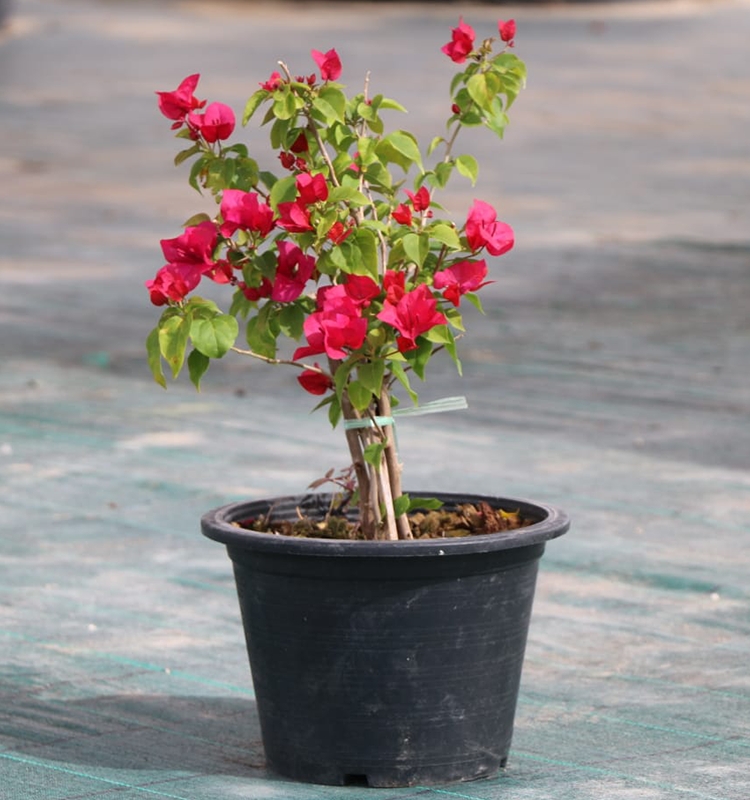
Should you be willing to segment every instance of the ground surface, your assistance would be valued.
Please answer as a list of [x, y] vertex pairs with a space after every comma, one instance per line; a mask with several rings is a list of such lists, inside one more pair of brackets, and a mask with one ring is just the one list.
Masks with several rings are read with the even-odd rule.
[[[0, 796], [1, 800], [289, 798], [454, 797], [472, 800], [746, 800], [750, 795], [750, 236], [750, 6], [737, 2], [531, 6], [353, 5], [16, 0], [0, 46], [0, 237]], [[475, 195], [494, 203], [517, 230], [518, 248], [492, 266], [496, 282], [485, 290], [486, 317], [473, 317], [463, 349], [464, 382], [446, 365], [424, 390], [425, 400], [465, 393], [469, 410], [406, 420], [398, 427], [408, 486], [532, 497], [564, 506], [574, 519], [570, 535], [550, 544], [543, 560], [510, 765], [497, 779], [459, 786], [381, 792], [293, 785], [266, 773], [229, 563], [221, 547], [200, 537], [197, 520], [204, 510], [230, 500], [296, 492], [346, 457], [342, 445], [285, 374], [231, 361], [215, 369], [201, 396], [184, 383], [159, 391], [146, 373], [141, 343], [156, 318], [141, 285], [161, 264], [157, 239], [174, 236], [197, 202], [170, 163], [175, 148], [152, 92], [173, 88], [189, 72], [202, 72], [202, 95], [239, 104], [281, 57], [308, 70], [307, 50], [338, 47], [350, 84], [370, 68], [374, 84], [412, 109], [409, 126], [429, 136], [442, 121], [450, 66], [438, 50], [460, 13], [482, 34], [491, 34], [497, 16], [519, 20], [518, 52], [529, 61], [531, 76], [501, 149], [480, 136], [479, 155], [487, 163], [476, 189], [460, 182], [445, 203], [461, 214]], [[427, 71], [444, 77], [427, 86]]]

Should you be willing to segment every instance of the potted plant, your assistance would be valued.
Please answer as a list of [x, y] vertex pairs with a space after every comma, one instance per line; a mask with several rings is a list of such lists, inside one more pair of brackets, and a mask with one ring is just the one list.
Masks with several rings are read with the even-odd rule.
[[[488, 203], [476, 199], [460, 226], [445, 216], [437, 198], [455, 173], [475, 183], [479, 171], [475, 157], [455, 152], [463, 129], [485, 127], [502, 138], [510, 109], [525, 81], [525, 64], [513, 53], [515, 22], [499, 21], [497, 37], [477, 41], [474, 30], [461, 20], [442, 50], [461, 69], [451, 82], [447, 129], [424, 149], [408, 130], [386, 130], [383, 117], [403, 111], [401, 104], [371, 90], [369, 74], [358, 92], [348, 96], [339, 80], [343, 70], [336, 50], [311, 52], [317, 71], [299, 76], [282, 62], [249, 98], [241, 122], [261, 115], [281, 174], [262, 168], [244, 144], [230, 142], [236, 119], [228, 105], [196, 99], [198, 75], [187, 77], [174, 92], [158, 92], [160, 109], [185, 143], [174, 162], [191, 161], [190, 186], [213, 198], [213, 208], [189, 218], [181, 235], [160, 242], [167, 264], [145, 285], [162, 315], [147, 341], [149, 363], [156, 381], [166, 388], [163, 364], [175, 378], [185, 365], [197, 388], [211, 362], [232, 352], [294, 369], [302, 389], [317, 397], [333, 426], [341, 424], [353, 466], [337, 474], [330, 471], [310, 489], [329, 482], [334, 491], [228, 505], [204, 515], [203, 533], [224, 544], [233, 563], [269, 768], [289, 777], [322, 783], [391, 786], [470, 779], [495, 773], [507, 760], [538, 562], [547, 541], [567, 531], [567, 515], [552, 507], [510, 499], [404, 492], [393, 428], [400, 394], [419, 412], [436, 408], [419, 406], [414, 378], [424, 379], [432, 357], [444, 353], [460, 367], [457, 345], [466, 301], [482, 310], [477, 292], [490, 281], [486, 256], [501, 256], [514, 246], [513, 231]], [[226, 285], [232, 298], [228, 311], [193, 293], [203, 279]], [[284, 337], [299, 342], [292, 354], [279, 354]]]

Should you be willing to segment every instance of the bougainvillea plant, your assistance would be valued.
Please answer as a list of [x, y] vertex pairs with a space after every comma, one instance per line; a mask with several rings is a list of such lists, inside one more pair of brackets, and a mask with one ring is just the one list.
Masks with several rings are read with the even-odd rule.
[[[189, 185], [214, 200], [213, 211], [192, 216], [179, 237], [160, 241], [166, 263], [146, 285], [153, 305], [164, 307], [161, 318], [147, 340], [149, 363], [156, 381], [166, 388], [163, 363], [176, 378], [185, 364], [197, 388], [210, 363], [232, 351], [269, 363], [292, 365], [302, 389], [320, 398], [333, 426], [342, 422], [356, 477], [360, 532], [367, 538], [409, 538], [409, 497], [401, 491], [401, 472], [391, 423], [397, 388], [418, 404], [413, 378], [424, 380], [429, 361], [442, 350], [459, 366], [456, 337], [463, 330], [461, 304], [465, 299], [482, 309], [476, 292], [489, 282], [486, 255], [501, 256], [515, 244], [512, 230], [488, 203], [475, 199], [460, 225], [445, 217], [437, 198], [455, 172], [475, 184], [479, 168], [474, 156], [454, 153], [462, 129], [484, 126], [501, 138], [508, 121], [507, 112], [525, 82], [525, 65], [512, 51], [516, 27], [513, 20], [498, 22], [498, 36], [478, 42], [474, 30], [461, 19], [441, 51], [461, 69], [451, 82], [446, 131], [422, 149], [415, 136], [401, 128], [386, 132], [382, 112], [405, 110], [398, 102], [371, 92], [368, 74], [359, 93], [348, 96], [339, 80], [343, 70], [337, 50], [310, 52], [318, 71], [297, 77], [283, 61], [247, 102], [241, 122], [245, 125], [261, 111], [280, 174], [264, 171], [243, 143], [229, 143], [236, 125], [231, 107], [195, 98], [199, 75], [187, 76], [175, 91], [157, 93], [159, 107], [187, 146], [174, 157], [177, 165], [192, 159]], [[204, 279], [228, 286], [232, 301], [225, 314], [214, 302], [192, 293]], [[280, 336], [299, 342], [290, 358], [279, 357]]]

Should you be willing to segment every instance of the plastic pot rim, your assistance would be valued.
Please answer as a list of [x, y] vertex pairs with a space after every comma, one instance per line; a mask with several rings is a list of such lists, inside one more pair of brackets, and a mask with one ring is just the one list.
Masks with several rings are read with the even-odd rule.
[[320, 506], [309, 509], [312, 514], [325, 504], [326, 494], [315, 493], [236, 502], [213, 509], [201, 517], [201, 532], [208, 538], [223, 544], [257, 552], [295, 554], [313, 557], [367, 557], [394, 558], [406, 556], [430, 557], [465, 554], [486, 553], [540, 544], [563, 535], [570, 528], [570, 520], [566, 512], [555, 506], [528, 500], [474, 494], [410, 491], [412, 497], [437, 497], [447, 505], [465, 503], [488, 502], [492, 507], [518, 511], [539, 520], [528, 526], [511, 531], [454, 538], [447, 538], [391, 541], [344, 540], [304, 537], [292, 537], [248, 530], [233, 524], [251, 514], [250, 509], [263, 513], [260, 509], [291, 507], [311, 502]]

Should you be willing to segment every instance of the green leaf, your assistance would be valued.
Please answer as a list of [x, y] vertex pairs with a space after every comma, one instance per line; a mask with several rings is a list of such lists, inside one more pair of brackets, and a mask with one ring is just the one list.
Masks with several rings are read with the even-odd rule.
[[191, 323], [190, 318], [180, 315], [174, 315], [160, 322], [158, 334], [159, 345], [161, 354], [170, 366], [173, 377], [177, 377], [184, 362], [185, 352], [190, 333]]
[[261, 310], [258, 315], [248, 320], [246, 331], [246, 339], [251, 350], [261, 356], [268, 358], [275, 358], [276, 354], [276, 338], [271, 331], [267, 320], [268, 314], [263, 313], [268, 306], [266, 305]]
[[161, 363], [161, 352], [159, 340], [159, 327], [155, 327], [150, 333], [146, 340], [146, 345], [148, 365], [156, 382], [166, 390], [167, 386], [163, 373]]
[[410, 499], [408, 511], [425, 510], [438, 510], [443, 507], [443, 502], [435, 498], [415, 497]]
[[259, 172], [259, 179], [266, 187], [270, 191], [278, 180], [277, 176], [272, 173], [264, 170]]
[[376, 442], [365, 447], [363, 451], [363, 456], [365, 461], [376, 469], [380, 469], [382, 462], [382, 457], [386, 444], [383, 442]]
[[367, 182], [374, 188], [379, 187], [387, 191], [391, 189], [393, 182], [392, 177], [388, 169], [379, 161], [377, 161], [367, 167], [364, 171], [364, 176]]
[[209, 358], [222, 358], [235, 343], [239, 330], [237, 320], [228, 314], [221, 314], [210, 318], [197, 318], [193, 320], [190, 332], [194, 347]]
[[453, 171], [454, 162], [449, 161], [447, 162], [441, 162], [436, 165], [435, 170], [435, 176], [437, 185], [441, 188], [444, 188], [447, 184]]
[[291, 91], [290, 87], [285, 86], [283, 90], [275, 95], [273, 106], [273, 112], [277, 120], [289, 120], [295, 117], [297, 112], [297, 107], [295, 94]]
[[447, 325], [437, 325], [432, 328], [423, 334], [428, 341], [439, 344], [446, 344], [453, 341], [453, 337]]
[[262, 89], [259, 89], [249, 98], [246, 104], [242, 118], [242, 126], [246, 125], [257, 109], [269, 96], [268, 92]]
[[223, 159], [219, 158], [214, 158], [208, 166], [207, 174], [205, 177], [205, 184], [215, 194], [224, 189], [228, 188], [225, 179], [225, 163]]
[[351, 237], [352, 242], [355, 242], [360, 254], [363, 273], [368, 275], [377, 281], [379, 274], [378, 245], [377, 235], [372, 231], [366, 228], [358, 228]]
[[366, 196], [355, 188], [350, 186], [338, 186], [329, 190], [328, 202], [345, 202], [352, 205], [359, 206], [368, 205], [370, 201]]
[[290, 175], [276, 181], [271, 190], [269, 196], [269, 202], [271, 207], [276, 211], [280, 202], [294, 202], [297, 192], [295, 180], [295, 175]]
[[346, 105], [346, 97], [342, 91], [329, 84], [322, 87], [319, 92], [319, 99], [323, 100], [332, 111], [333, 116], [330, 121], [338, 121], [343, 123], [345, 121]]
[[411, 232], [405, 235], [401, 240], [405, 254], [409, 260], [421, 267], [429, 251], [429, 234], [418, 234]]
[[234, 153], [243, 158], [248, 158], [248, 150], [247, 146], [241, 143], [235, 143], [235, 144], [222, 148], [222, 154]]
[[279, 323], [281, 331], [288, 337], [294, 340], [298, 340], [302, 335], [305, 316], [303, 309], [296, 303], [285, 304], [279, 315]]
[[340, 399], [345, 391], [349, 375], [354, 365], [354, 361], [348, 360], [340, 364], [337, 368], [334, 374], [334, 385], [337, 397]]
[[428, 147], [427, 152], [427, 156], [431, 155], [438, 146], [446, 140], [442, 137], [438, 136], [433, 139]]
[[245, 294], [240, 290], [236, 290], [233, 296], [229, 311], [229, 314], [233, 316], [239, 316], [245, 319], [250, 312], [254, 308], [255, 304], [246, 298]]
[[421, 156], [417, 142], [412, 135], [404, 131], [395, 131], [384, 137], [378, 145], [377, 149], [379, 157], [385, 162], [398, 164], [406, 173], [414, 163], [423, 171]]
[[228, 188], [232, 186], [235, 180], [236, 170], [236, 159], [224, 159], [222, 174], [224, 187]]
[[390, 369], [393, 374], [401, 384], [408, 394], [414, 405], [418, 405], [418, 395], [411, 387], [406, 371], [401, 363], [392, 359], [390, 362]]
[[437, 222], [428, 229], [429, 236], [451, 249], [456, 250], [462, 249], [459, 236], [455, 228], [443, 222]]
[[200, 384], [202, 377], [207, 370], [210, 364], [210, 358], [194, 348], [188, 357], [187, 361], [190, 379], [198, 391], [200, 388]]
[[458, 308], [450, 306], [445, 309], [445, 314], [450, 325], [454, 328], [460, 331], [465, 331], [465, 328], [463, 324], [462, 315]]
[[253, 159], [248, 157], [237, 157], [234, 161], [234, 173], [231, 184], [233, 188], [237, 188], [248, 191], [257, 185], [259, 178], [259, 171], [257, 162]]
[[458, 86], [464, 82], [466, 77], [466, 73], [462, 72], [458, 72], [453, 78], [450, 85], [450, 93], [452, 97], [458, 87]]
[[339, 115], [335, 108], [322, 97], [313, 98], [312, 104], [313, 108], [313, 117], [322, 123], [330, 125], [339, 120]]
[[356, 380], [351, 380], [347, 386], [347, 390], [349, 398], [354, 408], [359, 411], [363, 411], [368, 408], [372, 400], [372, 392], [368, 389], [360, 382]]
[[359, 364], [357, 370], [357, 377], [359, 382], [376, 397], [380, 396], [382, 387], [385, 365], [383, 360], [377, 360], [376, 361], [367, 363], [367, 362]]
[[205, 221], [210, 221], [211, 219], [209, 215], [205, 213], [199, 213], [192, 216], [187, 220], [183, 224], [183, 228], [186, 228], [196, 226]]
[[[428, 341], [437, 344], [443, 345], [445, 349], [453, 360], [459, 374], [462, 374], [462, 368], [461, 363], [458, 357], [455, 338], [449, 327], [445, 326], [437, 326], [428, 331], [424, 336]], [[418, 368], [415, 364], [415, 372]]]
[[479, 297], [475, 293], [471, 292], [467, 292], [464, 297], [475, 306], [480, 313], [484, 314], [483, 306]]
[[470, 96], [479, 107], [485, 110], [489, 110], [492, 102], [497, 95], [500, 88], [500, 81], [497, 75], [491, 72], [481, 72], [472, 76], [467, 83], [467, 88]]
[[460, 174], [470, 179], [473, 185], [475, 185], [478, 177], [479, 166], [477, 161], [472, 155], [461, 155], [456, 158], [456, 168]]
[[187, 149], [181, 151], [175, 156], [174, 161], [175, 167], [182, 163], [189, 158], [201, 151], [200, 145], [196, 143], [191, 147]]
[[269, 135], [271, 146], [274, 150], [282, 149], [286, 149], [288, 132], [293, 123], [293, 120], [279, 118], [275, 118]]
[[335, 428], [340, 420], [342, 415], [341, 405], [338, 398], [332, 395], [328, 413], [329, 421], [332, 427]]
[[408, 351], [405, 355], [411, 365], [414, 372], [421, 380], [425, 380], [425, 368], [432, 354], [433, 349], [432, 344], [424, 335], [417, 338], [417, 349]]
[[373, 104], [377, 101], [377, 105], [379, 109], [391, 109], [406, 113], [407, 109], [402, 105], [396, 101], [382, 96], [379, 96], [373, 100]]
[[199, 180], [203, 175], [203, 174], [211, 160], [208, 156], [203, 156], [195, 161], [192, 165], [188, 181], [191, 187], [200, 193], [201, 189]]
[[502, 110], [502, 106], [499, 100], [497, 100], [493, 107], [487, 115], [485, 122], [486, 126], [495, 133], [499, 138], [503, 138], [505, 128], [509, 121], [507, 114]]
[[198, 296], [192, 296], [186, 304], [186, 308], [192, 315], [215, 316], [221, 312], [217, 304], [212, 300]]
[[393, 506], [394, 512], [397, 517], [407, 513], [410, 508], [411, 502], [408, 494], [403, 494], [395, 499], [394, 497]]

